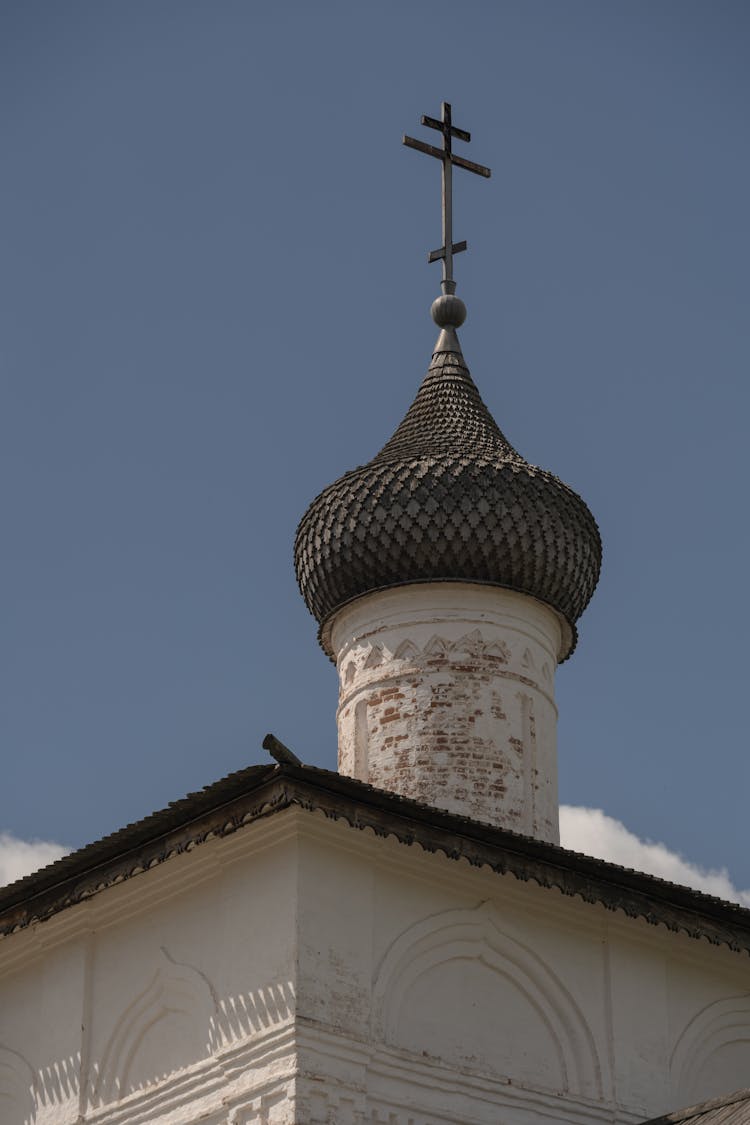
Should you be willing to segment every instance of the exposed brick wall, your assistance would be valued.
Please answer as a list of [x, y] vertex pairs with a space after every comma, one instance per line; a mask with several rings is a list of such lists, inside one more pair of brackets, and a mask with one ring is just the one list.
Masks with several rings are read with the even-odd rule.
[[493, 587], [466, 584], [438, 583], [408, 586], [369, 595], [341, 610], [331, 629], [340, 677], [339, 770], [378, 786], [446, 809], [549, 840], [559, 840], [558, 822], [554, 677], [561, 630], [554, 612], [529, 597]]

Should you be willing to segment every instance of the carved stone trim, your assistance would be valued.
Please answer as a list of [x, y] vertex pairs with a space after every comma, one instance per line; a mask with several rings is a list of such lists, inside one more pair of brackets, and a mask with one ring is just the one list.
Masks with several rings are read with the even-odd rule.
[[[0, 937], [15, 933], [165, 861], [220, 836], [224, 836], [292, 806], [319, 812], [332, 819], [342, 820], [357, 829], [371, 828], [376, 836], [393, 836], [406, 845], [417, 843], [427, 852], [443, 853], [450, 860], [464, 859], [473, 865], [541, 885], [644, 921], [739, 952], [750, 952], [750, 910], [691, 889], [550, 844], [426, 806], [326, 770], [286, 765], [239, 772], [200, 793], [59, 861], [0, 891]], [[176, 809], [183, 814], [179, 826], [173, 826]], [[119, 846], [123, 836], [130, 846]], [[217, 789], [223, 800], [216, 801]]]

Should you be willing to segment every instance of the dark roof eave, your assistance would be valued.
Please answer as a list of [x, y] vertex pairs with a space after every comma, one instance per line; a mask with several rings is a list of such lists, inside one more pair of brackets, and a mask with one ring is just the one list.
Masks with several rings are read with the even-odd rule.
[[293, 805], [319, 811], [359, 829], [369, 828], [383, 837], [392, 835], [404, 844], [418, 843], [422, 848], [514, 876], [611, 909], [738, 951], [750, 952], [750, 910], [703, 893], [551, 844], [424, 805], [324, 769], [286, 765], [251, 766], [211, 785], [0, 890], [0, 934], [8, 934], [54, 914], [208, 839], [228, 834], [249, 823]]
[[686, 1125], [691, 1121], [698, 1122], [702, 1125], [730, 1125], [750, 1121], [750, 1089], [745, 1088], [681, 1110], [674, 1111], [646, 1121], [642, 1125]]

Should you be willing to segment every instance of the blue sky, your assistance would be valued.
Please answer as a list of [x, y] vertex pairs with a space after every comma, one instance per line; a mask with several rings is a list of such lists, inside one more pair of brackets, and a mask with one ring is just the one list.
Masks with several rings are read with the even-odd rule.
[[707, 867], [726, 867], [737, 886], [750, 886], [747, 834], [749, 664], [747, 471], [750, 152], [747, 141], [749, 11], [742, 2], [538, 0], [490, 3], [254, 3], [231, 0], [132, 0], [111, 4], [6, 0], [0, 11], [0, 134], [3, 138], [0, 465], [3, 520], [0, 832], [78, 846], [248, 763], [265, 760], [259, 741], [271, 729], [308, 762], [334, 768], [336, 682], [296, 588], [291, 557], [295, 523], [320, 487], [375, 453], [403, 416], [428, 362], [436, 331], [427, 314], [440, 277], [425, 255], [440, 242], [438, 165], [399, 144], [445, 98], [473, 139], [465, 154], [493, 168], [492, 180], [456, 176], [455, 237], [470, 242], [455, 269], [470, 315], [460, 335], [471, 371], [502, 428], [527, 459], [553, 470], [585, 496], [601, 527], [606, 555], [599, 590], [581, 622], [579, 649], [558, 675], [561, 800], [605, 812], [635, 833]]

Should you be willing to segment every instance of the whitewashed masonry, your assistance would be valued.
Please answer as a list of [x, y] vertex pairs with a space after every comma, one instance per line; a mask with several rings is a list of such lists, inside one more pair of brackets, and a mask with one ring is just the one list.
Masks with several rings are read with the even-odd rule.
[[531, 597], [495, 586], [454, 582], [433, 582], [374, 592], [347, 605], [335, 615], [328, 634], [339, 674], [338, 767], [341, 773], [428, 804], [553, 842], [559, 842], [556, 728], [554, 681], [564, 623], [551, 608]]
[[736, 953], [516, 878], [398, 842], [314, 811], [291, 807], [179, 855], [0, 941], [0, 1119], [4, 1125], [438, 1125], [634, 1124], [651, 1116], [745, 1084], [750, 1070], [750, 960]]

